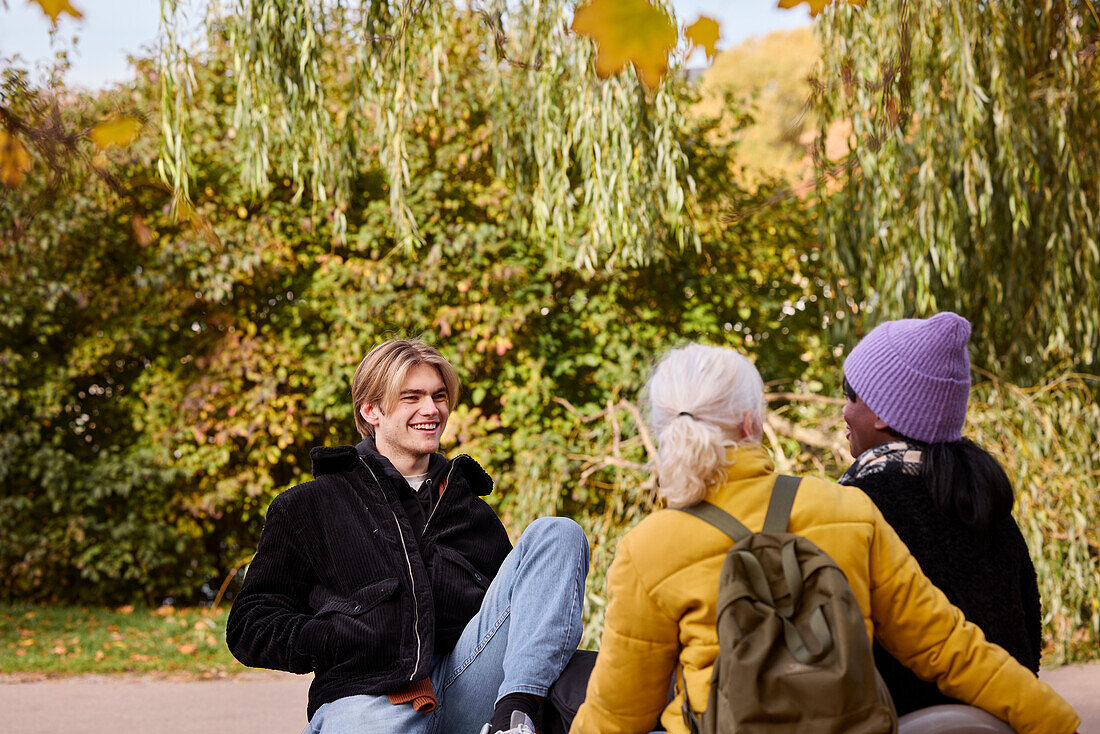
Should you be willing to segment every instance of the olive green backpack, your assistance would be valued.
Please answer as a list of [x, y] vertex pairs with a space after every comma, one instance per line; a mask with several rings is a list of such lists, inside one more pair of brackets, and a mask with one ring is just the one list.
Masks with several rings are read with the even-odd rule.
[[735, 540], [720, 574], [716, 617], [719, 653], [714, 665], [707, 708], [700, 717], [692, 709], [684, 689], [684, 720], [692, 734], [747, 734], [751, 732], [880, 734], [897, 733], [897, 719], [893, 704], [875, 666], [860, 607], [843, 572], [829, 556], [809, 540], [786, 531], [800, 479], [780, 475], [773, 490], [762, 532], [755, 534], [723, 510], [705, 501], [682, 510], [715, 526]]

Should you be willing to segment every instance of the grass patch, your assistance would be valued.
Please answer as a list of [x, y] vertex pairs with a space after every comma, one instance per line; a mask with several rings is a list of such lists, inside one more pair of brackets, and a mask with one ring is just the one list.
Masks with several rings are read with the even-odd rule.
[[202, 676], [216, 676], [248, 670], [233, 659], [225, 645], [226, 609], [160, 607], [155, 609], [124, 607], [113, 609], [95, 607], [0, 605], [0, 673], [87, 674], [139, 672], [173, 673]]

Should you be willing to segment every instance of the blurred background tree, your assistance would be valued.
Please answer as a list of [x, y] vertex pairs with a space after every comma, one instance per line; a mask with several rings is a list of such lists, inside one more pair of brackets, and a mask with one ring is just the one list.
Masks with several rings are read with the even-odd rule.
[[[680, 100], [667, 85], [626, 73], [597, 84], [590, 74], [597, 47], [569, 31], [573, 4], [562, 0], [492, 0], [470, 3], [370, 0], [332, 5], [308, 0], [246, 0], [227, 14], [212, 10], [208, 23], [223, 27], [232, 60], [226, 71], [234, 95], [233, 134], [225, 142], [239, 159], [242, 181], [259, 197], [271, 192], [273, 168], [285, 173], [296, 186], [296, 195], [328, 209], [338, 239], [345, 238], [356, 173], [364, 168], [363, 145], [370, 146], [384, 176], [395, 247], [431, 247], [411, 209], [417, 186], [409, 167], [411, 133], [421, 118], [439, 116], [444, 123], [466, 113], [466, 92], [456, 71], [476, 61], [479, 79], [488, 92], [482, 113], [492, 117], [492, 164], [522, 195], [515, 199], [526, 231], [553, 246], [561, 267], [594, 268], [646, 262], [668, 245], [698, 247], [685, 192], [693, 186], [673, 124]], [[162, 172], [181, 198], [187, 197], [195, 171], [192, 165], [194, 70], [188, 50], [178, 43], [177, 19], [186, 3], [168, 0], [161, 62], [163, 150]], [[654, 47], [650, 53], [662, 70], [678, 34], [668, 14], [640, 1], [634, 34], [649, 27], [672, 34], [670, 48]]]
[[[436, 345], [459, 366], [466, 391], [445, 436], [445, 450], [471, 452], [497, 480], [496, 508], [515, 532], [540, 513], [567, 514], [581, 521], [594, 545], [586, 640], [599, 636], [604, 572], [620, 535], [654, 507], [651, 443], [637, 405], [647, 371], [660, 351], [691, 339], [747, 351], [769, 381], [768, 443], [781, 469], [837, 476], [846, 462], [837, 386], [844, 347], [880, 320], [953, 306], [976, 322], [976, 364], [998, 368], [976, 386], [969, 432], [1001, 458], [1020, 493], [1018, 513], [1039, 567], [1054, 660], [1093, 655], [1100, 636], [1100, 551], [1093, 536], [1100, 517], [1094, 437], [1100, 427], [1094, 375], [1073, 375], [1065, 367], [1090, 368], [1086, 348], [1100, 309], [1076, 270], [1067, 346], [1054, 349], [1041, 329], [989, 346], [1012, 323], [948, 299], [1005, 291], [1007, 250], [966, 232], [994, 232], [992, 212], [957, 230], [971, 260], [963, 260], [948, 236], [927, 239], [883, 191], [924, 207], [966, 208], [968, 188], [916, 187], [913, 173], [873, 186], [903, 161], [932, 159], [945, 143], [919, 124], [915, 89], [936, 88], [925, 115], [963, 103], [938, 75], [959, 72], [948, 59], [898, 66], [874, 94], [867, 91], [900, 58], [924, 58], [896, 39], [912, 27], [877, 9], [827, 11], [817, 25], [824, 42], [796, 35], [801, 58], [768, 61], [788, 45], [764, 40], [720, 57], [699, 83], [677, 68], [692, 40], [641, 64], [672, 67], [647, 83], [630, 69], [602, 80], [598, 43], [572, 33], [564, 3], [522, 3], [528, 14], [437, 3], [340, 5], [245, 2], [240, 16], [210, 15], [195, 49], [179, 44], [178, 7], [169, 3], [161, 57], [137, 60], [133, 83], [95, 95], [31, 82], [26, 71], [8, 63], [0, 90], [6, 182], [0, 188], [0, 493], [0, 591], [10, 601], [206, 601], [251, 556], [271, 498], [308, 475], [310, 446], [354, 442], [349, 379], [366, 350], [382, 339], [414, 334]], [[968, 265], [935, 271], [926, 289], [946, 301], [890, 296], [901, 263], [945, 260]], [[1038, 221], [1086, 246], [1091, 220], [1032, 198], [1024, 234]], [[881, 256], [867, 262], [852, 232], [869, 226], [871, 210], [909, 230], [876, 243]], [[1046, 96], [1006, 90], [1041, 80], [1067, 98], [1073, 76], [1013, 74], [1003, 94], [1036, 105]], [[991, 131], [981, 124], [951, 132], [949, 121], [928, 129], [987, 156]], [[1031, 234], [1011, 244], [1034, 259], [1064, 246]], [[1075, 62], [1091, 71], [1096, 30], [1085, 19]], [[959, 42], [959, 58], [983, 58], [989, 29]], [[865, 21], [909, 55], [864, 44]], [[982, 206], [998, 211], [1007, 174], [996, 174]], [[836, 48], [858, 49], [867, 67], [835, 66]], [[1048, 137], [1028, 131], [1035, 159], [1049, 165]], [[1077, 162], [1080, 196], [1094, 196], [1095, 178]], [[670, 19], [649, 5], [655, 36]]]
[[860, 309], [841, 331], [851, 336], [885, 319], [952, 309], [972, 320], [976, 363], [1005, 377], [1034, 381], [1052, 367], [1094, 369], [1100, 354], [1100, 217], [1100, 175], [1094, 162], [1100, 157], [1100, 17], [1092, 0], [1009, 0], [920, 4], [904, 0], [881, 0], [859, 8], [839, 5], [819, 23], [823, 52], [815, 104], [822, 132], [843, 124], [848, 142], [841, 156], [818, 149], [822, 233], [843, 295]]

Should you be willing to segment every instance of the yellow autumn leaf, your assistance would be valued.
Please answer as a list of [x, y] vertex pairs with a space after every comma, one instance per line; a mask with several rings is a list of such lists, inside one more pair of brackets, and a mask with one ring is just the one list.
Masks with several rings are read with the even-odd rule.
[[[816, 17], [828, 6], [839, 0], [778, 0], [778, 8], [791, 9], [804, 2], [809, 6], [811, 16]], [[845, 0], [850, 4], [860, 6], [864, 6], [864, 0]]]
[[96, 146], [102, 151], [112, 145], [125, 145], [131, 142], [140, 130], [141, 120], [132, 116], [120, 116], [99, 123], [93, 127], [89, 133], [89, 137]]
[[13, 134], [4, 129], [0, 129], [0, 183], [10, 187], [16, 187], [22, 182], [25, 173], [31, 168], [32, 162], [31, 156], [21, 141]]
[[716, 45], [720, 35], [720, 27], [718, 22], [706, 16], [701, 16], [696, 22], [684, 29], [685, 36], [692, 45], [703, 48], [708, 59], [712, 59], [716, 53]]
[[73, 7], [68, 0], [28, 0], [34, 4], [37, 4], [50, 19], [52, 24], [56, 26], [58, 18], [62, 13], [67, 13], [75, 18], [82, 18], [82, 13]]
[[572, 30], [593, 40], [597, 44], [596, 71], [603, 78], [619, 72], [630, 62], [634, 65], [643, 83], [651, 90], [659, 85], [668, 69], [668, 55], [677, 42], [676, 28], [669, 16], [646, 0], [592, 0], [576, 10], [571, 26]]

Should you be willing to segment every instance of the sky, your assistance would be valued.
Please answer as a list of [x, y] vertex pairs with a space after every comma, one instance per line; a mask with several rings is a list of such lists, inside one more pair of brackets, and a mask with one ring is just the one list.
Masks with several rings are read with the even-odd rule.
[[[160, 3], [156, 0], [70, 0], [72, 5], [84, 15], [79, 20], [62, 14], [51, 46], [50, 23], [40, 9], [28, 0], [0, 0], [0, 59], [18, 54], [26, 62], [48, 61], [59, 48], [70, 50], [71, 69], [66, 81], [71, 85], [94, 89], [129, 80], [128, 55], [148, 54], [154, 46], [158, 29]], [[750, 37], [765, 35], [775, 30], [795, 28], [809, 23], [808, 6], [803, 4], [791, 10], [778, 9], [774, 0], [673, 0], [679, 21], [690, 24], [701, 14], [718, 20], [721, 30], [720, 48], [729, 48]]]

